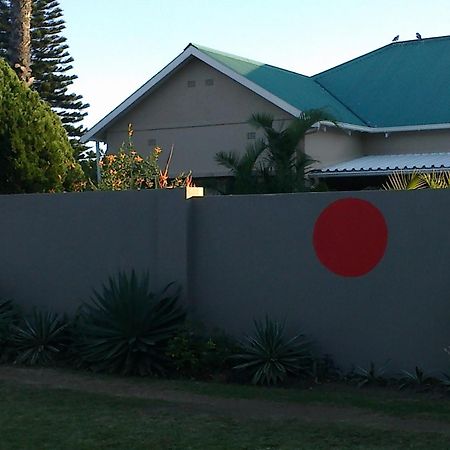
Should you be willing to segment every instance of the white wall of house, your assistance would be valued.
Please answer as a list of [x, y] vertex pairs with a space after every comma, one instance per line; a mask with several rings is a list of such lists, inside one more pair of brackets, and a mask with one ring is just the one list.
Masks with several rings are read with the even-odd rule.
[[363, 151], [361, 134], [356, 132], [349, 133], [345, 130], [322, 126], [320, 130], [313, 130], [305, 136], [305, 152], [317, 162], [314, 167], [319, 168], [326, 166], [353, 159], [361, 156]]
[[[127, 127], [130, 122], [134, 129], [134, 142], [138, 150], [143, 153], [149, 152], [156, 144], [163, 149], [162, 161], [174, 144], [174, 155], [171, 167], [173, 173], [192, 170], [195, 176], [206, 176], [228, 174], [227, 170], [214, 163], [214, 155], [219, 151], [243, 151], [248, 143], [255, 142], [246, 135], [255, 131], [247, 122], [251, 115], [256, 112], [269, 112], [281, 123], [292, 118], [289, 114], [197, 59], [193, 59], [139, 104], [113, 124], [107, 131], [108, 151], [115, 152], [126, 138]], [[189, 87], [192, 82], [196, 82], [194, 87]]]
[[[274, 116], [280, 127], [292, 119], [291, 115], [196, 58], [192, 58], [129, 111], [113, 123], [106, 131], [106, 140], [109, 152], [115, 152], [126, 139], [128, 124], [132, 124], [134, 131], [133, 139], [138, 151], [144, 154], [149, 153], [155, 145], [164, 149], [160, 161], [164, 163], [173, 144], [174, 154], [171, 167], [171, 174], [192, 171], [195, 177], [228, 175], [229, 171], [215, 163], [214, 158], [217, 151], [244, 151], [245, 147], [255, 141], [248, 135], [256, 131], [246, 122], [254, 112], [267, 112]], [[318, 162], [315, 167], [322, 167], [353, 159], [364, 155], [439, 152], [450, 152], [450, 130], [391, 133], [387, 135], [354, 132], [322, 126], [320, 130], [314, 130], [306, 136], [304, 146], [305, 152]]]
[[386, 136], [382, 133], [378, 134], [365, 134], [362, 139], [363, 148], [366, 155], [389, 154], [422, 153], [445, 152], [450, 152], [450, 130], [436, 130], [432, 131], [419, 131], [411, 132], [391, 133]]

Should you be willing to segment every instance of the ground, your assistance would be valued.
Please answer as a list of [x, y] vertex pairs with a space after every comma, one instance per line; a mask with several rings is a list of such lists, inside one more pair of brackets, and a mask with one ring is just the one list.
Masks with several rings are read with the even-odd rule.
[[[387, 390], [359, 391], [345, 387], [324, 386], [301, 391], [297, 389], [268, 389], [229, 385], [102, 376], [87, 373], [56, 369], [34, 369], [0, 365], [0, 392], [4, 398], [0, 426], [3, 434], [0, 449], [48, 449], [121, 448], [125, 449], [232, 448], [259, 449], [380, 448], [450, 448], [450, 399], [445, 397], [396, 392]], [[12, 437], [20, 425], [10, 418], [20, 413], [27, 422], [23, 408], [36, 408], [33, 418], [40, 430], [70, 415], [72, 420], [62, 422], [59, 431], [76, 439], [63, 445], [52, 446], [55, 436], [37, 433], [35, 438], [31, 435], [18, 447], [4, 434], [7, 429]], [[114, 424], [117, 417], [122, 417], [114, 428], [134, 429], [135, 442], [127, 441], [122, 434], [116, 437], [113, 444], [102, 437], [95, 441], [96, 431], [89, 428], [94, 420], [101, 424]], [[96, 411], [92, 419], [83, 425], [83, 421]], [[131, 415], [137, 418], [125, 427]], [[164, 438], [157, 433], [158, 429], [165, 433]], [[28, 422], [23, 429], [31, 430]], [[38, 435], [41, 444], [35, 443]], [[84, 444], [87, 435], [89, 444]], [[73, 405], [70, 399], [77, 400]], [[76, 425], [77, 416], [80, 423]]]

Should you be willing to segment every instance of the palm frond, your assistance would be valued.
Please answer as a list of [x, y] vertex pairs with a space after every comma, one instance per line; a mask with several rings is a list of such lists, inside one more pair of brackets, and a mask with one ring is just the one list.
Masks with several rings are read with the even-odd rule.
[[426, 183], [421, 174], [416, 171], [410, 173], [406, 173], [399, 171], [391, 174], [388, 178], [385, 184], [381, 185], [384, 190], [415, 190], [422, 189], [426, 188]]
[[272, 114], [266, 113], [254, 113], [248, 121], [248, 123], [254, 127], [256, 129], [270, 129], [273, 127], [274, 117]]

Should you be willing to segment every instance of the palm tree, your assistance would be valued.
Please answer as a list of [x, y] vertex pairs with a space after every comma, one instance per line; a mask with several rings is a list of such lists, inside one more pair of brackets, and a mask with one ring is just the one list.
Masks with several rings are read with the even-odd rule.
[[417, 171], [413, 171], [412, 173], [405, 173], [401, 171], [391, 173], [386, 182], [381, 188], [385, 190], [408, 190], [431, 189], [450, 189], [450, 172], [437, 172], [425, 173]]
[[262, 129], [264, 133], [264, 139], [257, 141], [254, 146], [248, 147], [245, 153], [240, 157], [234, 152], [227, 153], [221, 152], [216, 155], [216, 162], [230, 169], [235, 181], [236, 193], [281, 193], [305, 191], [305, 171], [314, 161], [305, 154], [299, 147], [307, 131], [316, 123], [322, 121], [333, 121], [330, 115], [321, 110], [310, 110], [304, 112], [290, 122], [287, 127], [278, 130], [274, 128], [274, 116], [264, 113], [253, 114], [249, 122], [257, 129]]
[[32, 0], [11, 0], [12, 27], [11, 28], [11, 62], [17, 73], [20, 79], [30, 85], [32, 81], [31, 74], [31, 34], [30, 30], [31, 26], [32, 4]]
[[259, 170], [255, 170], [261, 155], [267, 147], [263, 140], [258, 140], [253, 144], [248, 145], [245, 152], [241, 156], [236, 152], [220, 152], [216, 154], [215, 161], [219, 164], [229, 169], [233, 177], [232, 187], [228, 189], [228, 193], [235, 194], [245, 194], [260, 193], [262, 187], [257, 175], [263, 168], [258, 167]]

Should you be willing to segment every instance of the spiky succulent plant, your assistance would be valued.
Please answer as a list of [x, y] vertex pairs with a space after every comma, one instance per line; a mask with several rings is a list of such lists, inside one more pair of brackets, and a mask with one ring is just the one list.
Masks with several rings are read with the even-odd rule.
[[288, 374], [297, 375], [306, 370], [311, 362], [310, 342], [305, 339], [304, 335], [299, 334], [289, 339], [286, 336], [284, 330], [284, 324], [276, 321], [272, 321], [267, 316], [263, 322], [255, 321], [255, 333], [251, 336], [247, 336], [241, 346], [241, 352], [233, 358], [240, 363], [233, 367], [235, 370], [244, 371], [250, 375], [253, 384], [259, 384], [274, 385], [284, 380]]
[[185, 319], [185, 311], [179, 304], [179, 289], [174, 289], [174, 285], [170, 284], [160, 293], [150, 292], [148, 275], [139, 276], [133, 271], [129, 274], [121, 272], [116, 276], [109, 278], [107, 283], [103, 285], [100, 292], [95, 291], [90, 301], [83, 304], [79, 312], [76, 328], [78, 354], [82, 362], [97, 371], [126, 374], [137, 374], [142, 375], [163, 373], [168, 363], [166, 353], [168, 340], [177, 334]]

